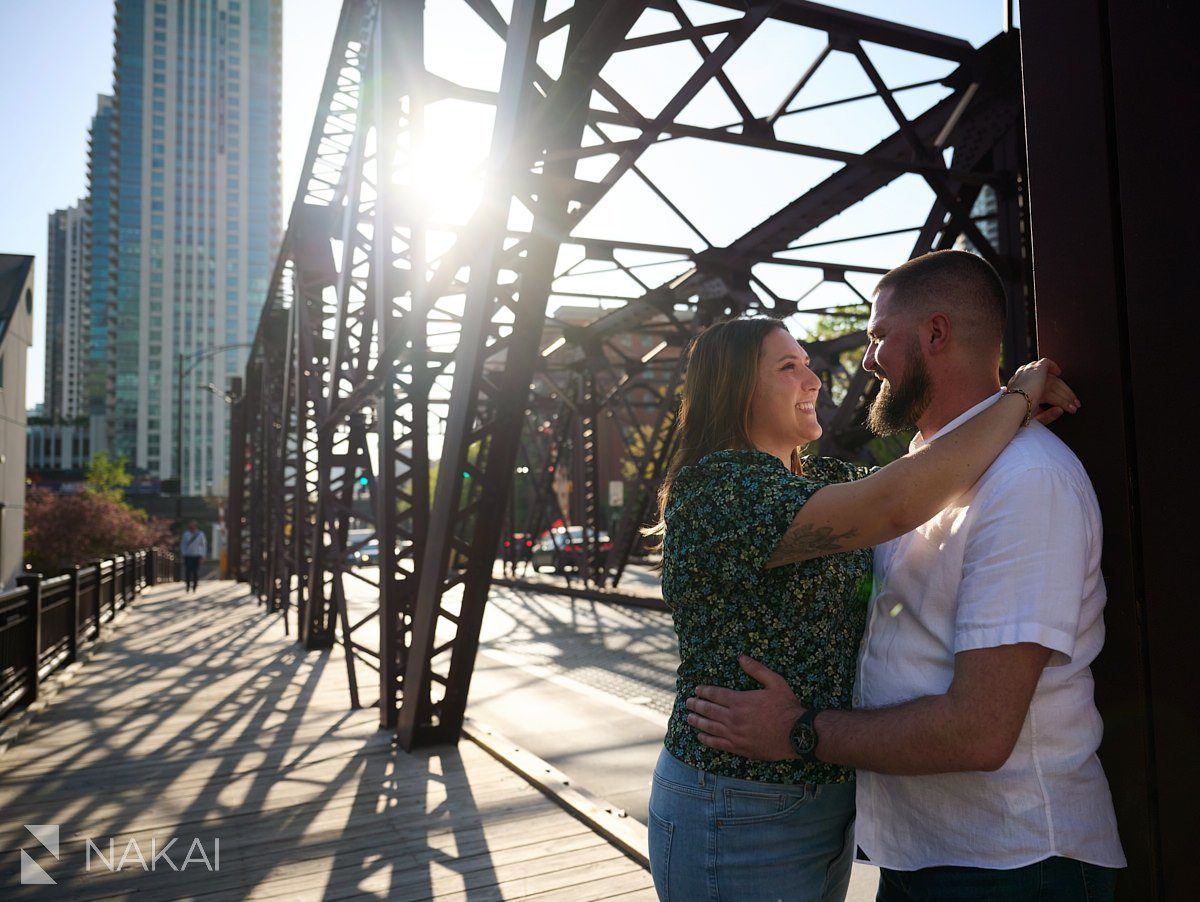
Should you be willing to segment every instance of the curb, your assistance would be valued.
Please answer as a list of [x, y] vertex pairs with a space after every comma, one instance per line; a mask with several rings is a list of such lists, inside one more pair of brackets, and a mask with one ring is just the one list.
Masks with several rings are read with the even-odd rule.
[[604, 837], [645, 869], [650, 870], [647, 828], [628, 816], [626, 812], [574, 785], [568, 776], [532, 753], [520, 747], [492, 729], [470, 718], [465, 718], [461, 735], [481, 747], [579, 820]]

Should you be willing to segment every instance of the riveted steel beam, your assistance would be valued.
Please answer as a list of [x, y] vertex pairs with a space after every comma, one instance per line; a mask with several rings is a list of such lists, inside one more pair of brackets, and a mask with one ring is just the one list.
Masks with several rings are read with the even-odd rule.
[[[256, 592], [312, 648], [343, 645], [353, 705], [379, 705], [380, 721], [406, 747], [456, 739], [463, 717], [495, 555], [517, 529], [534, 541], [556, 521], [582, 528], [584, 587], [614, 585], [635, 554], [671, 454], [685, 349], [702, 327], [729, 316], [821, 313], [851, 334], [810, 342], [810, 354], [830, 392], [821, 402], [822, 452], [870, 459], [864, 416], [876, 384], [856, 363], [867, 280], [900, 261], [835, 254], [846, 242], [912, 232], [912, 253], [971, 244], [997, 264], [1014, 298], [1026, 298], [1027, 278], [1016, 35], [1008, 33], [977, 49], [960, 40], [800, 0], [714, 3], [717, 21], [675, 1], [579, 0], [546, 19], [542, 0], [516, 0], [506, 15], [490, 0], [470, 0], [462, 7], [506, 44], [499, 89], [457, 84], [426, 66], [423, 4], [401, 0], [346, 0], [335, 36], [302, 176], [246, 373], [243, 418], [230, 459], [244, 461], [242, 566]], [[714, 244], [688, 198], [653, 177], [652, 155], [690, 142], [742, 153], [771, 152], [819, 161], [833, 171], [733, 239]], [[435, 104], [464, 102], [495, 107], [481, 205], [465, 225], [432, 222], [420, 201], [429, 112]], [[766, 25], [782, 22], [823, 31], [828, 40], [797, 81], [781, 82], [767, 116], [736, 75], [736, 59]], [[896, 124], [893, 132], [861, 152], [792, 140], [789, 117], [866, 99], [882, 102]], [[933, 199], [904, 230], [875, 225], [858, 235], [811, 234], [903, 177], [915, 175], [929, 184]], [[646, 191], [680, 224], [687, 239], [597, 234], [592, 216], [628, 183]], [[654, 108], [618, 89], [608, 70], [625, 53], [651, 53], [687, 47], [693, 61]], [[916, 82], [893, 82], [868, 44], [900, 48], [955, 64], [950, 75]], [[806, 102], [806, 88], [832, 58], [860, 65], [869, 93]], [[1021, 302], [1006, 333], [1006, 364], [1031, 348], [1031, 309]], [[736, 121], [702, 124], [687, 113], [706, 90], [724, 97]], [[946, 95], [908, 116], [906, 92], [933, 87]], [[782, 288], [770, 272], [812, 276], [807, 289]], [[663, 32], [631, 31], [647, 9], [658, 16]], [[610, 287], [577, 286], [577, 276], [611, 273]], [[577, 307], [572, 316], [545, 317], [550, 302]], [[841, 301], [811, 293], [835, 285]]]

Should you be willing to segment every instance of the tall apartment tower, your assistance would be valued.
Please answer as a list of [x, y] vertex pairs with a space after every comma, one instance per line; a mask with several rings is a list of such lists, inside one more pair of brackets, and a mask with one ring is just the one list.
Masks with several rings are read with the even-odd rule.
[[86, 414], [86, 399], [84, 393], [84, 372], [90, 317], [88, 287], [89, 271], [87, 202], [84, 198], [77, 205], [56, 211], [49, 216], [47, 269], [47, 308], [45, 374], [45, 414], [52, 421], [72, 421]]
[[88, 327], [84, 384], [91, 451], [107, 451], [112, 443], [110, 433], [113, 378], [112, 341], [116, 326], [115, 313], [117, 234], [116, 178], [116, 111], [112, 95], [98, 95], [97, 108], [89, 129], [88, 170], [88, 230], [90, 242], [88, 292], [89, 323]]
[[[103, 391], [109, 452], [126, 455], [136, 469], [166, 478], [176, 475], [176, 414], [181, 410], [182, 491], [187, 494], [224, 493], [227, 479], [228, 408], [222, 395], [231, 376], [244, 368], [246, 347], [218, 353], [215, 349], [252, 341], [281, 237], [280, 125], [281, 121], [281, 0], [116, 0], [115, 73], [111, 143], [106, 149], [100, 110], [93, 128], [92, 164], [105, 155], [113, 163], [107, 221], [114, 226], [103, 239], [93, 226], [94, 251], [110, 261], [99, 285], [93, 268], [92, 312], [108, 304], [107, 331], [93, 322], [91, 360], [108, 378], [92, 377], [93, 409], [99, 414], [98, 394]], [[92, 174], [93, 221], [106, 218], [98, 205], [96, 170]], [[182, 407], [176, 404], [177, 378], [184, 371]]]

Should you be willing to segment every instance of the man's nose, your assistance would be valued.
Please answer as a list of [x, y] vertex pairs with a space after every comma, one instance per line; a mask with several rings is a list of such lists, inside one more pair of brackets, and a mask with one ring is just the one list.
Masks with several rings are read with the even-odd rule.
[[862, 365], [869, 372], [874, 372], [876, 364], [875, 352], [873, 343], [869, 343], [864, 354]]

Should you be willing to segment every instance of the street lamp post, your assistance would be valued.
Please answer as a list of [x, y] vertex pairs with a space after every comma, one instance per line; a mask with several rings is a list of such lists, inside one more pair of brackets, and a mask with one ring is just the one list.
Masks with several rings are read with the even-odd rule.
[[182, 536], [182, 446], [181, 442], [182, 422], [183, 386], [184, 370], [183, 366], [185, 357], [182, 352], [177, 352], [177, 395], [176, 406], [175, 451], [176, 501], [176, 524]]
[[[178, 484], [176, 498], [176, 522], [182, 535], [182, 503], [183, 487], [182, 456], [182, 429], [183, 383], [185, 376], [191, 372], [202, 362], [220, 353], [235, 349], [253, 347], [248, 343], [232, 343], [208, 349], [202, 349], [189, 356], [185, 356], [181, 351], [177, 355], [177, 392], [175, 426], [175, 473]], [[184, 363], [190, 359], [190, 364], [185, 370]]]

